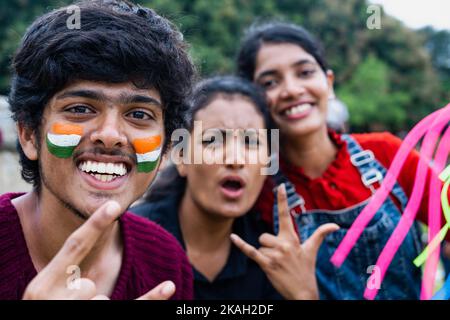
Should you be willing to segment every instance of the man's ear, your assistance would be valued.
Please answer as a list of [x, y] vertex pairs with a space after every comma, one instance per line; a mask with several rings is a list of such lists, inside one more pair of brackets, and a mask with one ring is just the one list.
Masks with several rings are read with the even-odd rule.
[[30, 128], [18, 122], [17, 126], [17, 130], [18, 134], [19, 142], [25, 155], [26, 155], [29, 160], [37, 160], [38, 158], [38, 150], [37, 146], [36, 135], [34, 131]]

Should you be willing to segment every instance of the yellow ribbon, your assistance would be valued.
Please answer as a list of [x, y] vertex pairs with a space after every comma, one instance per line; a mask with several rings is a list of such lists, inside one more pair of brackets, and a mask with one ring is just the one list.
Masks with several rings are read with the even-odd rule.
[[447, 196], [450, 183], [450, 165], [439, 175], [439, 179], [444, 182], [444, 185], [441, 192], [441, 200], [442, 208], [446, 221], [446, 223], [436, 236], [432, 240], [422, 253], [412, 262], [417, 266], [415, 267], [420, 267], [424, 263], [428, 257], [429, 253], [434, 251], [437, 247], [444, 239], [447, 233], [450, 228], [450, 208], [448, 198]]

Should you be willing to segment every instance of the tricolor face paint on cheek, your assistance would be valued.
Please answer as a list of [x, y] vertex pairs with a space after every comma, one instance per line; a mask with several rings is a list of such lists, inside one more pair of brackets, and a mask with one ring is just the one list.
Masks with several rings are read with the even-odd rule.
[[72, 156], [74, 150], [79, 143], [81, 139], [83, 132], [83, 127], [79, 125], [69, 124], [56, 123], [52, 125], [51, 132], [47, 132], [46, 142], [49, 152], [55, 156], [59, 158], [68, 158]]
[[161, 154], [161, 136], [157, 135], [146, 138], [133, 140], [133, 145], [136, 151], [137, 161], [137, 171], [147, 173], [153, 171], [156, 167]]

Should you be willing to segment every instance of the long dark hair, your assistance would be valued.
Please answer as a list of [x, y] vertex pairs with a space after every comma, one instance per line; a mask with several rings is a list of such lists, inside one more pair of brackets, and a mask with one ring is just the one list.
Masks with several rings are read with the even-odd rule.
[[326, 61], [324, 50], [322, 44], [305, 29], [297, 25], [290, 23], [273, 21], [257, 23], [249, 27], [242, 40], [237, 55], [237, 74], [249, 80], [253, 81], [256, 64], [257, 55], [261, 47], [265, 43], [288, 43], [297, 45], [313, 56], [325, 73], [328, 69], [328, 65]]
[[[270, 130], [273, 126], [269, 113], [264, 91], [261, 88], [250, 81], [240, 77], [232, 76], [217, 76], [200, 81], [195, 87], [189, 101], [189, 108], [185, 122], [185, 127], [190, 131], [193, 129], [194, 119], [197, 112], [208, 106], [211, 102], [219, 96], [226, 99], [240, 96], [247, 99], [253, 104], [264, 120], [266, 128]], [[171, 164], [160, 172], [152, 185], [144, 197], [144, 200], [150, 202], [157, 201], [170, 194], [184, 192], [186, 185], [186, 178], [179, 175], [175, 165]]]

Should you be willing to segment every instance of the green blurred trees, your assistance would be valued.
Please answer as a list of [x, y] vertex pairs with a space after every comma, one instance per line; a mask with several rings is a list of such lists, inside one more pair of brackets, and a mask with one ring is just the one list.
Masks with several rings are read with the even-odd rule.
[[432, 64], [438, 72], [438, 75], [441, 81], [442, 87], [440, 99], [444, 101], [450, 101], [450, 30], [446, 30], [436, 31], [429, 27], [426, 27], [419, 31], [425, 38], [425, 47], [427, 48], [431, 55]]
[[[401, 128], [407, 118], [407, 109], [401, 106], [409, 105], [411, 97], [403, 91], [394, 91], [389, 77], [389, 68], [386, 63], [377, 58], [373, 55], [369, 55], [363, 62], [359, 64], [352, 76], [340, 89], [337, 94], [347, 104], [352, 120], [352, 124], [358, 128], [362, 128], [368, 130], [378, 129], [382, 123], [386, 128]], [[370, 118], [370, 123], [366, 120]]]
[[40, 0], [36, 1], [32, 0], [0, 0], [0, 85], [0, 94], [7, 95], [10, 77], [10, 68], [11, 59], [16, 49], [21, 38], [29, 24], [38, 16], [47, 11], [68, 2], [69, 1], [47, 0]]
[[[235, 53], [244, 30], [256, 19], [265, 20], [269, 19], [288, 20], [303, 25], [322, 41], [326, 49], [329, 64], [336, 74], [336, 93], [350, 108], [352, 129], [357, 131], [378, 128], [396, 131], [409, 128], [424, 115], [441, 106], [450, 99], [450, 78], [449, 49], [450, 37], [448, 32], [440, 33], [428, 28], [419, 32], [408, 29], [395, 19], [383, 14], [381, 18], [381, 29], [369, 30], [365, 24], [371, 13], [367, 13], [368, 2], [364, 0], [160, 0], [141, 0], [142, 4], [151, 7], [174, 22], [182, 31], [191, 45], [191, 53], [202, 74], [207, 75], [233, 72]], [[0, 92], [4, 94], [8, 91], [9, 76], [7, 67], [14, 49], [28, 24], [39, 14], [68, 1], [54, 1], [0, 0], [2, 10], [0, 14]]]

